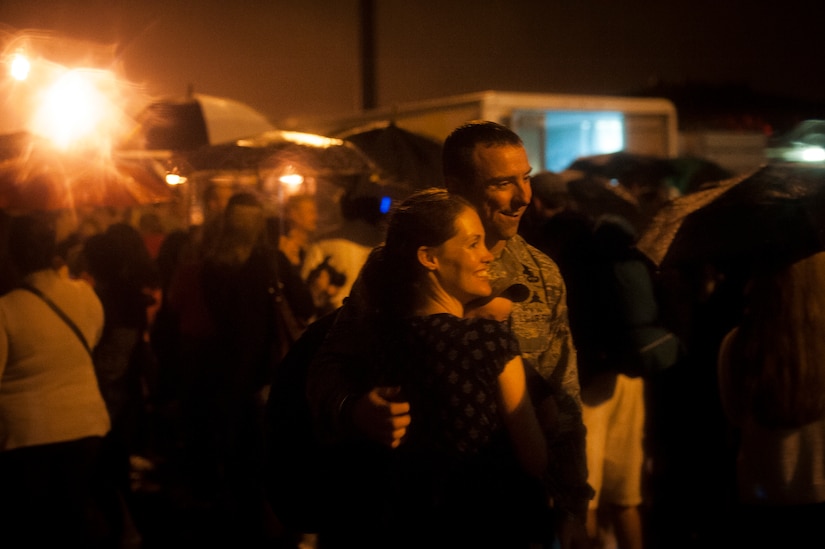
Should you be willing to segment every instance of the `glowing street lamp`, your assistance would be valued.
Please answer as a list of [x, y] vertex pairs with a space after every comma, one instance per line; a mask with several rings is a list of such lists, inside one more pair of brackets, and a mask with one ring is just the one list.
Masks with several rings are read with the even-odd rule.
[[31, 68], [31, 64], [28, 58], [23, 53], [15, 53], [10, 63], [10, 74], [15, 80], [22, 81], [26, 80], [28, 78]]

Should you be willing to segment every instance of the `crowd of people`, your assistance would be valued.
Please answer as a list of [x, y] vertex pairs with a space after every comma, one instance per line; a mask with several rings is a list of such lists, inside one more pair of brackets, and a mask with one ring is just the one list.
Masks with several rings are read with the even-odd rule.
[[818, 546], [823, 538], [816, 530], [825, 510], [825, 371], [820, 364], [824, 253], [755, 272], [708, 264], [675, 273], [660, 272], [634, 247], [648, 217], [593, 216], [572, 199], [560, 174], [533, 172], [520, 136], [497, 122], [475, 121], [456, 128], [443, 143], [444, 187], [415, 191], [383, 215], [372, 197], [344, 196], [341, 201], [342, 225], [319, 236], [317, 203], [310, 194], [292, 196], [274, 218], [254, 192], [211, 189], [204, 198], [207, 214], [202, 225], [167, 231], [151, 215], [134, 224], [119, 218], [59, 240], [54, 216], [44, 213], [2, 217], [0, 321], [0, 515], [9, 546], [158, 547], [193, 545], [290, 549], [368, 547], [472, 547], [570, 549]]

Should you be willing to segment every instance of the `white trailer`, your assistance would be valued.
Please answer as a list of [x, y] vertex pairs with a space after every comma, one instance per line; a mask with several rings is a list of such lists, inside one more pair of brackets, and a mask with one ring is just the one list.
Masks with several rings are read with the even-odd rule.
[[534, 170], [561, 171], [578, 157], [619, 151], [675, 158], [679, 153], [679, 144], [676, 108], [668, 99], [611, 96], [485, 91], [475, 93], [400, 104], [384, 108], [325, 118], [286, 120], [280, 127], [334, 136], [354, 128], [381, 122], [394, 121], [399, 127], [443, 141], [454, 128], [468, 121], [477, 119], [492, 120], [506, 125], [516, 131], [524, 141]]

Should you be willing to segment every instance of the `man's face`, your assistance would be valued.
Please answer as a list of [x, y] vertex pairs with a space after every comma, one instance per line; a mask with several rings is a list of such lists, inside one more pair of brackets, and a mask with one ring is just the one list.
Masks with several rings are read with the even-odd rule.
[[531, 200], [530, 172], [532, 171], [524, 147], [515, 145], [491, 146], [477, 145], [473, 153], [473, 161], [475, 168], [475, 177], [472, 187], [478, 191], [470, 198], [478, 210], [486, 232], [487, 247], [494, 253], [501, 249], [507, 240], [516, 235], [520, 220]]

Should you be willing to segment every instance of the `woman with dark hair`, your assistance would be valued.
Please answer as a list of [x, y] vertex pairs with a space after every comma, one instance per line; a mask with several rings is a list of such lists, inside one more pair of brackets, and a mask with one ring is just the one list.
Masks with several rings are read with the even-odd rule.
[[409, 426], [396, 448], [373, 447], [378, 456], [384, 450], [386, 461], [377, 461], [385, 476], [377, 473], [368, 459], [347, 482], [358, 483], [370, 475], [379, 494], [362, 485], [358, 501], [337, 517], [341, 522], [318, 538], [324, 546], [343, 546], [351, 542], [370, 543], [368, 536], [395, 547], [460, 546], [528, 547], [531, 519], [547, 504], [540, 481], [547, 464], [546, 443], [526, 388], [525, 373], [517, 342], [507, 322], [485, 318], [465, 318], [466, 307], [475, 300], [489, 298], [492, 293], [488, 269], [492, 256], [484, 244], [484, 231], [478, 215], [468, 202], [441, 189], [428, 189], [411, 195], [391, 213], [385, 245], [374, 248], [353, 291], [364, 306], [365, 320], [375, 344], [369, 379], [365, 379], [364, 392], [342, 400], [342, 416], [356, 417], [372, 397], [371, 387], [380, 386], [379, 392], [389, 400], [400, 396], [409, 404]]
[[786, 267], [754, 276], [746, 288], [746, 309], [741, 323], [724, 338], [719, 354], [719, 382], [724, 410], [737, 436], [736, 493], [740, 521], [734, 533], [737, 544], [750, 547], [818, 547], [825, 541], [821, 528], [825, 515], [825, 336], [825, 252], [820, 252]]

